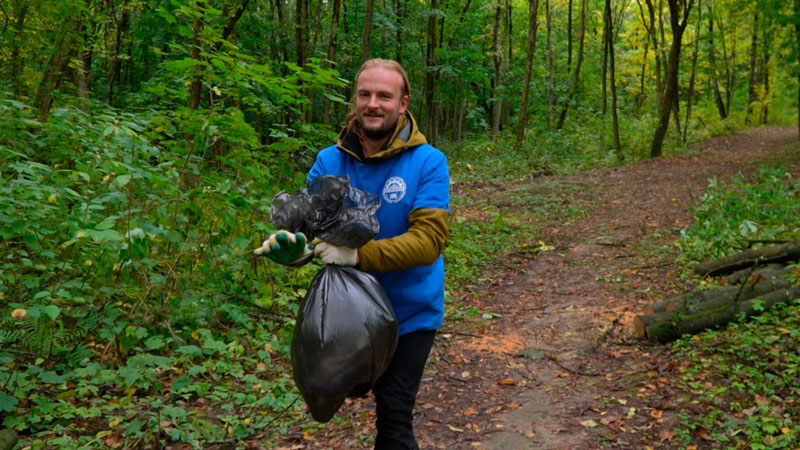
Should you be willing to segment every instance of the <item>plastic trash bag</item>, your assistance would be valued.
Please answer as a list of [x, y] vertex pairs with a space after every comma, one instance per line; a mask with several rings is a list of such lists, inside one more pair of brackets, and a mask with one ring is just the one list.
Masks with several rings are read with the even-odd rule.
[[308, 290], [298, 315], [291, 346], [291, 359], [294, 379], [314, 419], [320, 422], [326, 422], [330, 420], [348, 396], [365, 396], [388, 366], [396, 349], [398, 337], [398, 322], [386, 294], [375, 278], [366, 273], [350, 267], [328, 265], [317, 274]]
[[305, 189], [293, 194], [282, 191], [273, 198], [270, 214], [275, 228], [304, 233], [309, 242], [317, 237], [333, 245], [357, 248], [365, 244], [379, 232], [379, 224], [375, 214], [380, 205], [380, 199], [378, 195], [351, 187], [348, 176], [323, 175], [316, 178], [309, 183]]

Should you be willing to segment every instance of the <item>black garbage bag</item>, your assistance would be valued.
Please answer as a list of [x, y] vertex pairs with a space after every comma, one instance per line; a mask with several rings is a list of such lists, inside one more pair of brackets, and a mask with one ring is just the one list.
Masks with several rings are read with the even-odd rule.
[[373, 276], [350, 267], [328, 265], [317, 274], [308, 290], [298, 315], [291, 346], [291, 359], [294, 379], [314, 419], [320, 422], [328, 422], [338, 410], [347, 396], [365, 396], [388, 366], [396, 349], [398, 337], [398, 325], [396, 317], [383, 289]]
[[306, 188], [293, 194], [282, 191], [273, 198], [270, 215], [275, 228], [304, 233], [309, 241], [319, 238], [334, 245], [359, 248], [379, 233], [379, 224], [375, 214], [380, 205], [380, 199], [378, 195], [355, 188], [350, 185], [348, 176], [322, 175], [309, 182]]

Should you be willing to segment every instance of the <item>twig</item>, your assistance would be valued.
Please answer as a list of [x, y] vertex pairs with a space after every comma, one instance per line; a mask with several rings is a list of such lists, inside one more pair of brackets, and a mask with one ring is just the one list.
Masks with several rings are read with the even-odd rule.
[[627, 312], [629, 308], [625, 308], [613, 321], [610, 328], [603, 333], [600, 337], [598, 337], [592, 345], [592, 351], [596, 351], [605, 339], [613, 332], [620, 321], [623, 315]]
[[167, 320], [164, 320], [164, 324], [169, 331], [173, 338], [174, 339], [184, 344], [186, 344], [185, 340], [176, 335], [171, 326], [169, 319], [165, 319]]
[[628, 245], [624, 243], [606, 242], [596, 242], [595, 245], [605, 246], [612, 247], [625, 247]]
[[544, 357], [553, 362], [561, 368], [570, 372], [577, 375], [594, 377], [603, 375], [600, 373], [595, 373], [585, 372], [573, 369], [566, 366], [562, 363], [554, 356], [544, 351]]

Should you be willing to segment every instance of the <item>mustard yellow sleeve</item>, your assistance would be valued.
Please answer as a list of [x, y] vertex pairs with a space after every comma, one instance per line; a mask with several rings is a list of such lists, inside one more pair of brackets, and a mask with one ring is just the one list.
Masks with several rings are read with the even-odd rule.
[[368, 272], [388, 272], [409, 269], [415, 267], [433, 264], [442, 252], [446, 244], [448, 235], [447, 224], [449, 212], [443, 209], [434, 209], [420, 208], [412, 211], [409, 216], [409, 230], [402, 234], [388, 239], [372, 240], [358, 249], [359, 261], [359, 269]]

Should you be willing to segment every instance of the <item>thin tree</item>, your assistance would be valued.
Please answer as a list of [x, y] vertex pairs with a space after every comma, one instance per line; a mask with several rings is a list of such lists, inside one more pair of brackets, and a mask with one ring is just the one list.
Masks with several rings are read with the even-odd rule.
[[688, 23], [689, 14], [695, 0], [668, 0], [670, 15], [670, 23], [672, 31], [672, 38], [668, 58], [665, 82], [665, 92], [658, 109], [658, 121], [652, 143], [650, 157], [660, 157], [662, 153], [663, 142], [669, 123], [670, 116], [676, 102], [678, 93], [678, 77], [682, 39], [685, 30]]
[[[798, 60], [798, 65], [800, 65], [800, 0], [794, 0], [794, 17], [795, 39], [794, 46], [795, 44], [795, 55]], [[797, 76], [798, 84], [797, 104], [798, 110], [798, 130], [800, 130], [800, 68], [798, 68]]]
[[554, 70], [554, 56], [552, 42], [552, 17], [551, 0], [545, 0], [546, 10], [547, 41], [548, 63], [548, 70], [549, 74], [548, 81], [548, 130], [552, 129], [555, 103], [554, 88], [555, 83]]
[[502, 13], [502, 0], [497, 0], [496, 2], [491, 55], [494, 68], [494, 72], [491, 85], [492, 89], [492, 102], [491, 133], [496, 134], [500, 129], [500, 121], [502, 109], [502, 102], [499, 95], [499, 91], [501, 72], [502, 54], [500, 48], [500, 33]]
[[566, 118], [569, 105], [578, 90], [581, 66], [583, 59], [585, 35], [587, 18], [586, 12], [587, 8], [588, 0], [581, 0], [581, 7], [579, 37], [577, 58], [574, 70], [571, 77], [571, 85], [561, 111], [556, 128], [560, 130], [563, 126]]
[[[336, 54], [340, 4], [340, 0], [333, 0], [331, 6], [331, 23], [326, 55], [326, 65], [330, 64], [334, 59]], [[323, 100], [323, 105], [322, 122], [325, 124], [332, 124], [331, 111], [332, 101], [326, 97]]]
[[374, 0], [367, 0], [366, 2], [364, 24], [364, 29], [362, 37], [362, 50], [360, 62], [363, 64], [370, 57], [371, 35], [374, 11]]
[[[712, 85], [715, 102], [721, 119], [727, 118], [727, 111], [720, 92], [717, 76], [716, 57], [716, 51], [714, 43], [714, 12], [712, 4], [712, 0], [707, 0], [708, 11], [709, 17], [708, 21], [709, 43], [709, 48], [708, 52], [709, 62], [711, 67]], [[723, 52], [724, 50], [724, 41], [723, 43]]]
[[524, 137], [527, 118], [527, 108], [529, 96], [533, 61], [534, 57], [536, 42], [538, 23], [538, 10], [539, 4], [538, 0], [529, 0], [529, 20], [527, 50], [527, 55], [521, 102], [519, 116], [516, 133], [516, 144], [518, 148], [521, 147]]
[[612, 99], [612, 118], [613, 140], [617, 158], [621, 161], [623, 157], [619, 133], [619, 125], [617, 103], [616, 76], [614, 45], [615, 37], [613, 16], [612, 18], [611, 0], [605, 0], [606, 20], [606, 43], [610, 72], [610, 84]]
[[686, 117], [684, 125], [683, 139], [684, 143], [687, 141], [687, 136], [695, 92], [695, 86], [696, 72], [699, 53], [700, 34], [702, 23], [702, 3], [698, 1], [698, 19], [696, 29], [696, 33], [692, 58], [692, 67], [687, 97], [687, 102]]
[[748, 89], [748, 104], [746, 112], [746, 122], [750, 124], [754, 105], [757, 100], [757, 94], [756, 90], [758, 82], [756, 72], [757, 68], [759, 40], [758, 39], [759, 24], [760, 18], [759, 9], [754, 6], [753, 13], [752, 28], [751, 43], [750, 47], [748, 77], [749, 84]]
[[434, 100], [435, 80], [435, 75], [434, 71], [436, 63], [437, 35], [437, 0], [430, 0], [430, 9], [428, 15], [427, 40], [426, 51], [426, 63], [424, 91], [425, 97], [426, 123], [426, 136], [431, 143], [435, 146], [436, 140], [436, 116]]

